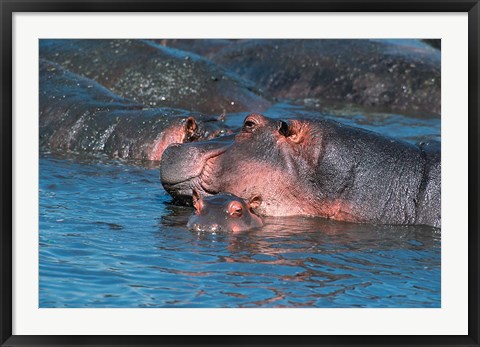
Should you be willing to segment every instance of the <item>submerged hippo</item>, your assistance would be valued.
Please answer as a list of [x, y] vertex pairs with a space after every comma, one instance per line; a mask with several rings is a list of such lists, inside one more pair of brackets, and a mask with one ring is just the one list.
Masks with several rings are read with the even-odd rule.
[[270, 106], [270, 102], [255, 92], [255, 85], [229, 73], [223, 68], [200, 56], [160, 45], [148, 40], [69, 39], [65, 40], [40, 40], [40, 57], [57, 63], [75, 73], [92, 79], [117, 94], [148, 106], [177, 108], [209, 114], [217, 114], [256, 110], [263, 111]]
[[221, 65], [252, 81], [274, 97], [301, 100], [307, 105], [314, 105], [318, 107], [340, 104], [345, 108], [345, 103], [390, 112], [410, 113], [418, 116], [431, 115], [441, 115], [441, 56], [440, 51], [419, 40], [370, 40], [356, 39], [290, 40], [274, 39], [272, 40], [242, 40], [231, 43], [211, 56], [212, 60]]
[[195, 231], [224, 232], [239, 232], [261, 227], [263, 223], [262, 219], [257, 215], [255, 211], [260, 205], [262, 200], [259, 196], [254, 196], [248, 200], [245, 200], [229, 193], [223, 193], [202, 198], [196, 190], [193, 190], [193, 205], [195, 209], [194, 213], [189, 219], [187, 226], [190, 229]]
[[229, 192], [243, 198], [260, 194], [264, 202], [258, 209], [260, 214], [268, 216], [314, 215], [343, 221], [388, 224], [422, 224], [440, 227], [440, 149], [438, 142], [418, 146], [382, 136], [373, 132], [344, 125], [333, 121], [322, 120], [293, 119], [286, 122], [267, 118], [259, 114], [250, 114], [245, 119], [242, 130], [237, 134], [214, 140], [195, 143], [169, 146], [162, 157], [160, 175], [163, 186], [177, 201], [187, 201], [195, 188], [201, 195], [211, 195], [220, 192]]
[[40, 146], [54, 150], [67, 150], [79, 152], [101, 152], [114, 157], [147, 160], [159, 160], [165, 148], [172, 143], [181, 143], [218, 136], [223, 130], [220, 122], [212, 121], [212, 117], [208, 117], [178, 109], [147, 109], [142, 105], [118, 96], [91, 80], [72, 73], [53, 63], [40, 59], [40, 95], [39, 102], [40, 116], [39, 120]]

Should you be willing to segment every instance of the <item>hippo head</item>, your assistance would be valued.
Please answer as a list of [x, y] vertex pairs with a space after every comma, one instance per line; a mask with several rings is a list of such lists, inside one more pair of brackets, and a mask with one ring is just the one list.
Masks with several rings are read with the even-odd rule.
[[182, 122], [184, 126], [185, 136], [185, 142], [189, 142], [207, 140], [234, 133], [227, 127], [225, 123], [225, 114], [218, 116], [206, 116], [198, 113], [195, 117], [191, 116], [187, 118]]
[[[171, 124], [165, 129], [161, 131], [158, 131], [158, 135], [145, 148], [146, 156], [148, 160], [160, 160], [165, 150], [169, 145], [177, 143], [186, 143], [211, 139], [230, 133], [232, 131], [225, 127], [224, 123], [221, 119], [199, 115], [191, 116], [183, 117], [171, 118]], [[142, 139], [148, 143], [148, 134]], [[147, 131], [151, 133], [151, 128]]]
[[236, 135], [225, 136], [214, 140], [184, 144], [175, 144], [168, 147], [162, 157], [160, 177], [164, 188], [179, 202], [188, 203], [195, 188], [203, 197], [221, 192], [228, 192], [247, 199], [259, 193], [265, 203], [258, 209], [262, 215], [277, 215], [314, 214], [312, 207], [314, 197], [313, 190], [308, 186], [320, 156], [322, 137], [317, 126], [305, 120], [282, 121], [270, 119], [258, 114], [250, 114], [245, 119], [241, 131]]
[[255, 214], [254, 210], [260, 206], [262, 199], [258, 196], [254, 196], [247, 201], [229, 193], [223, 193], [202, 198], [196, 188], [193, 192], [193, 205], [195, 209], [194, 213], [189, 219], [187, 226], [190, 229], [195, 231], [220, 232], [240, 232], [245, 231], [262, 226], [263, 222], [261, 218]]

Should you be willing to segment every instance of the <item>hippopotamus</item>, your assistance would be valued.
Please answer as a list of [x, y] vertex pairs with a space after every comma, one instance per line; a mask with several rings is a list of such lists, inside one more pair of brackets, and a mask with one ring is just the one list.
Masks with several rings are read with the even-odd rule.
[[205, 196], [227, 191], [242, 198], [258, 195], [262, 197], [263, 203], [257, 210], [262, 216], [289, 216], [294, 215], [317, 216], [348, 222], [408, 225], [416, 224], [440, 227], [440, 189], [441, 179], [440, 144], [434, 141], [417, 145], [386, 137], [370, 131], [349, 126], [330, 120], [297, 118], [286, 121], [270, 119], [260, 114], [250, 114], [245, 118], [242, 129], [236, 134], [208, 141], [170, 145], [165, 151], [161, 161], [160, 178], [165, 189], [180, 203], [190, 201], [193, 189]]
[[263, 219], [256, 214], [255, 209], [259, 207], [262, 201], [260, 196], [252, 196], [250, 199], [246, 200], [232, 194], [226, 193], [222, 193], [202, 198], [198, 191], [193, 189], [193, 205], [195, 209], [194, 214], [189, 218], [187, 226], [190, 229], [195, 231], [222, 232], [241, 232], [260, 227], [263, 225]]
[[178, 109], [161, 108], [157, 109], [149, 109], [140, 104], [114, 94], [94, 81], [67, 71], [57, 64], [40, 59], [40, 116], [39, 120], [40, 146], [52, 150], [67, 150], [79, 152], [99, 152], [115, 157], [143, 160], [160, 160], [164, 149], [172, 143], [181, 143], [214, 137], [228, 131], [223, 127], [221, 122], [200, 114]]
[[306, 106], [324, 110], [344, 108], [346, 104], [381, 112], [409, 114], [420, 117], [441, 115], [441, 52], [421, 40], [366, 40], [352, 39], [292, 40], [274, 39], [272, 40], [242, 40], [231, 43], [210, 56], [211, 60], [222, 66], [255, 83], [266, 92], [279, 99], [289, 99]]
[[151, 107], [161, 107], [178, 108], [213, 115], [236, 112], [247, 112], [252, 109], [263, 111], [270, 107], [270, 102], [259, 94], [254, 84], [232, 74], [209, 60], [195, 54], [163, 46], [150, 40], [129, 40], [83, 39], [51, 40], [40, 40], [40, 57], [57, 63], [70, 71], [94, 80], [116, 94]]

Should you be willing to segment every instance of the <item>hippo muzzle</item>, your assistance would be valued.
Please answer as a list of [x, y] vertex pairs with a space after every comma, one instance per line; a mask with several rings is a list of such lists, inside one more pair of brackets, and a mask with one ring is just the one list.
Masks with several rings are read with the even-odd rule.
[[192, 195], [192, 190], [195, 186], [195, 181], [202, 173], [208, 160], [220, 156], [226, 151], [233, 141], [233, 136], [224, 136], [213, 140], [202, 142], [179, 144], [173, 144], [167, 147], [162, 156], [160, 167], [160, 179], [164, 189], [177, 200], [188, 203]]

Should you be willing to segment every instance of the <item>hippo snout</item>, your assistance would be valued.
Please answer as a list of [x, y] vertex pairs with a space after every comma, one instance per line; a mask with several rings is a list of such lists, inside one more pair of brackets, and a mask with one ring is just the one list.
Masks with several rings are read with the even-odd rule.
[[173, 185], [193, 179], [201, 174], [208, 159], [223, 154], [231, 142], [232, 137], [225, 136], [217, 140], [213, 140], [202, 142], [185, 143], [181, 144], [177, 143], [169, 145], [165, 150], [162, 156], [160, 166], [160, 179], [163, 185]]
[[163, 153], [160, 166], [160, 179], [163, 184], [174, 184], [188, 180], [197, 176], [200, 174], [203, 168], [203, 164], [199, 163], [198, 159], [196, 159], [200, 154], [196, 147], [185, 144], [180, 144], [176, 143], [168, 146]]
[[187, 223], [187, 228], [196, 232], [209, 232], [213, 233], [220, 232], [224, 231], [222, 227], [218, 224], [217, 223], [209, 224], [203, 224], [196, 222], [190, 220], [188, 224]]

